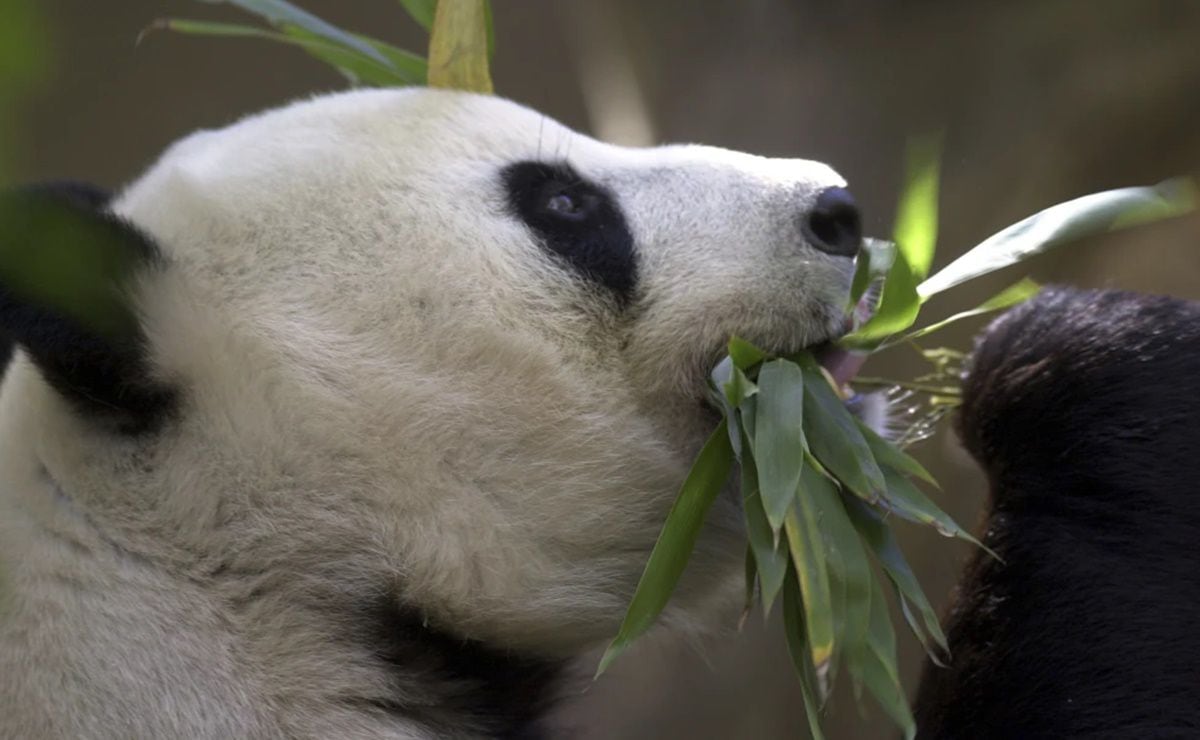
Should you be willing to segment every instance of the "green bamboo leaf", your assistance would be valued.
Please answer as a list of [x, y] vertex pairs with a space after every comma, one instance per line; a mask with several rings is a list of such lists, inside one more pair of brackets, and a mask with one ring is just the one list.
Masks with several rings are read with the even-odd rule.
[[802, 427], [804, 396], [804, 375], [795, 363], [777, 359], [764, 363], [757, 378], [758, 398], [754, 439], [763, 506], [773, 531], [778, 531], [794, 498], [801, 474], [805, 444]]
[[871, 580], [872, 592], [868, 600], [870, 604], [870, 624], [867, 650], [855, 661], [850, 663], [849, 669], [856, 684], [864, 684], [880, 705], [894, 722], [902, 728], [906, 740], [912, 740], [916, 735], [916, 725], [901, 684], [898, 672], [895, 639], [884, 595], [877, 581]]
[[818, 698], [819, 684], [811, 660], [811, 654], [805, 637], [806, 627], [804, 620], [803, 603], [798, 579], [794, 570], [789, 569], [783, 592], [783, 610], [784, 628], [788, 649], [800, 681], [806, 716], [812, 740], [825, 740], [820, 724], [820, 712], [821, 704]]
[[281, 28], [285, 25], [297, 26], [334, 44], [352, 49], [386, 67], [390, 67], [390, 62], [379, 51], [355, 36], [284, 0], [200, 0], [212, 4], [229, 4], [262, 18], [272, 25]]
[[1008, 308], [1031, 298], [1041, 290], [1041, 285], [1027, 278], [1023, 278], [973, 309], [961, 312], [905, 335], [900, 341], [909, 341], [925, 336], [963, 319], [969, 318]]
[[[728, 378], [722, 386], [726, 399], [732, 407], [738, 407], [747, 399], [760, 393], [759, 386], [748, 378], [740, 368], [733, 364], [729, 357], [725, 359], [730, 362], [728, 369]], [[717, 376], [714, 371], [714, 378]]]
[[866, 238], [856, 260], [856, 270], [853, 278], [848, 308], [853, 309], [871, 285], [886, 278], [894, 262], [896, 254], [896, 247], [894, 243], [878, 239]]
[[1006, 267], [1067, 242], [1139, 224], [1181, 215], [1196, 209], [1197, 193], [1195, 184], [1185, 177], [1146, 187], [1131, 187], [1091, 194], [1050, 207], [998, 232], [967, 252], [920, 285], [917, 291], [922, 301], [964, 282]]
[[888, 486], [884, 499], [888, 510], [909, 521], [934, 527], [941, 534], [948, 537], [956, 537], [978, 544], [975, 539], [955, 522], [921, 491], [900, 473], [886, 466], [882, 469]]
[[341, 48], [317, 45], [319, 38], [305, 29], [288, 24], [281, 27], [288, 36], [308, 43], [306, 50], [315, 57], [342, 70], [356, 84], [378, 87], [409, 86], [420, 86], [426, 83], [427, 67], [425, 60], [416, 54], [368, 37], [355, 36], [374, 48], [389, 61], [391, 67], [384, 69], [352, 51]]
[[737, 367], [743, 371], [747, 371], [767, 358], [767, 353], [749, 342], [735, 336], [729, 340], [728, 347], [729, 356]]
[[842, 562], [840, 551], [833, 548], [831, 538], [827, 532], [822, 532], [830, 597], [830, 612], [832, 620], [833, 650], [828, 662], [825, 684], [830, 692], [837, 683], [840, 663], [844, 652], [847, 606], [847, 583], [845, 575], [845, 566]]
[[[753, 454], [747, 452], [748, 457], [744, 459], [741, 468], [741, 481], [743, 500], [743, 510], [750, 550], [753, 555], [759, 580], [764, 618], [768, 617], [775, 599], [779, 593], [788, 569], [788, 554], [786, 544], [770, 526], [763, 508]], [[747, 450], [750, 446], [749, 440], [743, 440]]]
[[905, 148], [906, 170], [905, 184], [898, 206], [893, 236], [900, 252], [907, 262], [914, 282], [923, 280], [928, 273], [933, 261], [938, 231], [938, 196], [942, 135], [936, 134], [911, 139]]
[[137, 333], [138, 320], [132, 302], [124, 292], [143, 257], [145, 246], [112, 220], [38, 189], [24, 189], [0, 193], [0, 281], [7, 294], [23, 302], [48, 309], [101, 336], [125, 342]]
[[840, 340], [838, 345], [858, 349], [873, 349], [890, 336], [908, 329], [916, 320], [921, 306], [917, 291], [917, 279], [903, 251], [898, 251], [884, 283], [882, 295], [874, 314], [867, 322]]
[[804, 373], [805, 411], [803, 422], [804, 437], [815, 458], [843, 484], [857, 495], [870, 501], [876, 500], [884, 493], [885, 481], [869, 447], [854, 418], [831, 387], [815, 361], [807, 352], [792, 357]]
[[297, 27], [285, 26], [285, 32], [277, 32], [249, 26], [171, 18], [157, 21], [147, 30], [168, 30], [185, 34], [231, 38], [255, 38], [293, 46], [338, 69], [354, 83], [376, 86], [393, 86], [423, 83], [424, 62], [417, 57], [394, 47], [388, 47], [388, 52], [395, 55], [395, 61], [406, 55], [414, 59], [403, 66], [398, 63], [386, 66], [345, 47], [330, 43]]
[[[925, 596], [914, 574], [900, 550], [893, 534], [878, 512], [867, 504], [852, 497], [843, 496], [845, 506], [854, 525], [864, 542], [874, 555], [895, 586], [901, 598], [901, 607], [914, 632], [930, 656], [936, 661], [940, 658], [928, 644], [931, 638], [944, 653], [948, 651], [948, 646], [935, 612]], [[915, 606], [920, 614], [920, 620], [911, 611], [910, 605]]]
[[[749, 406], [753, 408], [752, 397], [758, 393], [758, 388], [733, 362], [730, 357], [726, 357], [715, 367], [710, 376], [711, 381], [718, 391], [717, 400], [722, 409], [726, 419], [731, 444], [736, 458], [741, 461], [743, 457], [741, 423], [738, 412], [739, 407], [750, 401]], [[753, 435], [753, 428], [749, 428], [748, 433]]]
[[[867, 321], [841, 340], [843, 346], [865, 349], [873, 348], [889, 336], [908, 329], [916, 320], [920, 307], [917, 285], [926, 276], [933, 261], [938, 229], [938, 197], [941, 145], [941, 135], [912, 138], [906, 148], [906, 183], [899, 202], [894, 232], [895, 252], [883, 284], [882, 296], [872, 316]], [[852, 300], [855, 304], [870, 281], [857, 270], [852, 289]]]
[[738, 414], [745, 437], [751, 449], [753, 449], [755, 444], [754, 429], [755, 431], [757, 420], [757, 401], [756, 396], [751, 396], [743, 399], [738, 408]]
[[437, 2], [437, 0], [398, 0], [407, 13], [428, 33], [432, 30]]
[[812, 498], [802, 490], [795, 495], [795, 504], [786, 514], [784, 526], [793, 565], [799, 581], [804, 610], [806, 641], [818, 680], [818, 696], [823, 700], [827, 696], [828, 678], [836, 644], [834, 625], [833, 603], [828, 574], [828, 567], [818, 512]]
[[431, 87], [449, 88], [491, 94], [493, 90], [489, 67], [490, 10], [485, 0], [440, 0], [437, 5], [430, 41], [428, 82]]
[[835, 633], [841, 637], [836, 643], [834, 666], [838, 663], [838, 654], [844, 654], [852, 662], [856, 653], [864, 650], [866, 639], [869, 622], [869, 598], [873, 575], [863, 545], [845, 510], [837, 484], [824, 473], [816, 460], [807, 456], [800, 490], [814, 503], [828, 555], [830, 584], [834, 603]]
[[192, 35], [234, 38], [258, 38], [292, 44], [297, 44], [294, 40], [287, 39], [283, 34], [256, 27], [237, 24], [201, 21], [173, 18], [166, 18], [154, 21], [143, 31], [142, 36], [151, 31], [166, 30]]
[[597, 670], [597, 677], [637, 638], [650, 628], [667, 603], [689, 559], [707, 513], [716, 497], [727, 481], [734, 459], [728, 436], [726, 423], [724, 419], [709, 438], [697, 457], [670, 511], [642, 575], [618, 633], [606, 650]]
[[884, 472], [889, 468], [911, 475], [932, 485], [938, 486], [937, 480], [918, 461], [878, 434], [859, 419], [855, 419], [858, 427], [869, 447], [876, 462]]

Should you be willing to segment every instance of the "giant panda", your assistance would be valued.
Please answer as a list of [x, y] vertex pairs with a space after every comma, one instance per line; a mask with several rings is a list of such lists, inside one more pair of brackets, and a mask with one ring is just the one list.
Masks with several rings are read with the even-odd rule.
[[[443, 90], [346, 92], [305, 101], [178, 141], [144, 176], [114, 196], [82, 184], [42, 186], [11, 196], [1, 245], [7, 262], [35, 265], [21, 274], [0, 269], [0, 328], [17, 346], [0, 391], [0, 738], [418, 738], [535, 737], [579, 656], [613, 635], [678, 487], [717, 416], [706, 402], [706, 375], [731, 334], [779, 351], [813, 347], [839, 335], [861, 233], [860, 216], [841, 176], [820, 162], [763, 158], [697, 145], [632, 150], [603, 144], [503, 99]], [[706, 631], [738, 596], [743, 546], [736, 495], [719, 500], [662, 625], [683, 635]], [[62, 296], [37, 276], [65, 268], [74, 278]]]
[[1124, 292], [1053, 289], [998, 320], [982, 334], [966, 377], [959, 426], [962, 440], [989, 476], [991, 494], [981, 539], [997, 556], [976, 552], [964, 573], [946, 624], [950, 653], [944, 668], [927, 661], [915, 701], [919, 737], [934, 740], [1188, 739], [1200, 737], [1200, 398], [1200, 303]]

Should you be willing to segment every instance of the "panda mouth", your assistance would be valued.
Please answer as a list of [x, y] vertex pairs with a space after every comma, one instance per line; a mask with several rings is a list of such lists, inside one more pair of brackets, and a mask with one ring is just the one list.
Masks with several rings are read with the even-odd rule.
[[[867, 352], [849, 350], [836, 344], [833, 339], [810, 348], [819, 363], [832, 377], [839, 388], [848, 384], [858, 373], [869, 356]], [[873, 314], [878, 304], [879, 294], [879, 286], [875, 286], [865, 291], [858, 301], [846, 315], [842, 329], [841, 335], [848, 334], [868, 321]]]
[[[828, 374], [839, 389], [844, 389], [857, 375], [863, 366], [870, 353], [848, 349], [838, 344], [839, 339], [862, 325], [871, 317], [878, 302], [878, 290], [872, 289], [865, 292], [854, 307], [846, 313], [838, 330], [823, 339], [801, 347], [795, 347], [776, 351], [784, 355], [799, 351], [810, 351], [818, 363]], [[703, 404], [719, 418], [720, 411], [710, 401]], [[716, 351], [710, 366], [711, 369], [723, 351]]]

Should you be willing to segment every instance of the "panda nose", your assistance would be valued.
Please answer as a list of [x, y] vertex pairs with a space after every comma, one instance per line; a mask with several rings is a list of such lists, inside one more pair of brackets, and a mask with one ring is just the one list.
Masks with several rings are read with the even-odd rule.
[[812, 208], [807, 215], [805, 223], [806, 235], [815, 248], [832, 255], [854, 257], [858, 252], [862, 243], [862, 230], [861, 217], [854, 198], [847, 189], [840, 187], [830, 187], [819, 193]]

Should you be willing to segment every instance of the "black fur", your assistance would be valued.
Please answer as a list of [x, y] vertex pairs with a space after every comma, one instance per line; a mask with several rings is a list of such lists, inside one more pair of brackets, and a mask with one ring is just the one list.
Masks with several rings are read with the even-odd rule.
[[915, 706], [920, 738], [961, 740], [1067, 738], [1200, 738], [1200, 304], [1162, 297], [1055, 289], [993, 323], [978, 346], [966, 384], [961, 420], [961, 437], [990, 477], [991, 499], [984, 541], [1004, 559], [1002, 563], [978, 552], [969, 564], [947, 624], [952, 661], [945, 670], [927, 664]]
[[374, 702], [375, 706], [407, 719], [416, 719], [436, 729], [444, 722], [444, 732], [451, 733], [468, 723], [489, 737], [508, 740], [537, 740], [545, 735], [538, 723], [557, 698], [552, 690], [564, 673], [561, 662], [514, 655], [471, 640], [462, 639], [441, 631], [427, 622], [418, 611], [399, 606], [394, 598], [387, 598], [372, 607], [365, 623], [374, 626], [367, 636], [379, 659], [395, 668], [398, 683], [411, 683], [416, 677], [437, 705], [425, 707]]
[[172, 409], [175, 392], [153, 377], [146, 360], [143, 337], [125, 287], [137, 272], [161, 265], [162, 257], [152, 241], [130, 224], [104, 210], [109, 196], [97, 188], [72, 182], [28, 188], [0, 197], [0, 329], [6, 340], [3, 353], [11, 356], [13, 343], [24, 349], [48, 381], [85, 415], [112, 420], [121, 432], [136, 433], [152, 428]]
[[[550, 164], [530, 161], [512, 164], [503, 171], [503, 179], [510, 209], [540, 237], [546, 249], [563, 260], [581, 275], [611, 291], [623, 306], [632, 300], [637, 281], [637, 264], [633, 238], [615, 197], [605, 189], [586, 180], [566, 163]], [[573, 204], [573, 209], [554, 208], [554, 205]]]

